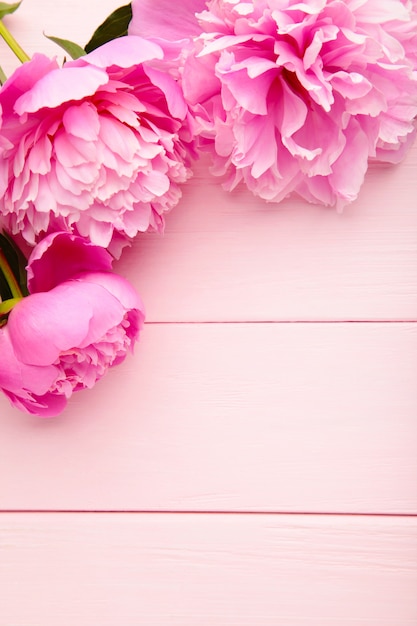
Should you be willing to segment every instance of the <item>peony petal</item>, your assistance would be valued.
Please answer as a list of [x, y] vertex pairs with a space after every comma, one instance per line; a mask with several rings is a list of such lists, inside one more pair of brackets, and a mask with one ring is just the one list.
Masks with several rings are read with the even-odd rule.
[[267, 111], [267, 104], [266, 102], [268, 93], [275, 76], [273, 72], [264, 73], [254, 78], [249, 77], [246, 70], [236, 71], [231, 68], [230, 72], [226, 70], [222, 71], [220, 63], [218, 69], [218, 74], [221, 78], [222, 82], [228, 87], [239, 105], [244, 109], [252, 113], [260, 115], [266, 115]]
[[231, 46], [237, 46], [240, 44], [255, 40], [262, 40], [262, 41], [270, 39], [268, 35], [255, 37], [253, 34], [237, 35], [228, 35], [222, 36], [216, 39], [211, 42], [208, 42], [198, 55], [199, 58], [218, 52], [228, 49]]
[[150, 192], [153, 196], [160, 197], [168, 191], [170, 185], [169, 178], [162, 172], [156, 170], [152, 170], [147, 174], [140, 179], [140, 183], [142, 187]]
[[353, 99], [360, 98], [368, 94], [372, 88], [371, 82], [361, 74], [354, 72], [349, 73], [344, 71], [337, 71], [329, 77], [330, 82], [333, 88], [341, 94], [344, 98]]
[[57, 205], [56, 203], [56, 199], [50, 187], [49, 183], [49, 179], [46, 177], [39, 177], [38, 192], [34, 201], [34, 205], [38, 213], [43, 213], [48, 216], [48, 224], [51, 215], [56, 212]]
[[107, 83], [108, 77], [106, 72], [98, 68], [90, 66], [78, 67], [65, 67], [53, 70], [44, 76], [28, 91], [27, 91], [16, 100], [15, 106], [15, 110], [18, 115], [36, 112], [43, 108], [55, 108], [63, 103], [73, 100], [80, 100], [95, 93], [99, 87]]
[[42, 395], [37, 395], [32, 393], [23, 395], [14, 394], [4, 390], [5, 395], [8, 397], [12, 405], [24, 412], [44, 418], [56, 417], [64, 410], [67, 404], [66, 396], [53, 393], [46, 393]]
[[356, 120], [352, 119], [349, 127], [345, 130], [346, 140], [346, 147], [333, 166], [333, 172], [329, 177], [329, 181], [335, 191], [339, 197], [348, 202], [355, 200], [363, 183], [365, 174], [368, 166], [368, 140]]
[[128, 31], [129, 35], [140, 35], [144, 37], [151, 38], [158, 36], [158, 38], [174, 41], [192, 37], [200, 32], [196, 14], [206, 8], [206, 4], [205, 0], [183, 0], [179, 3], [176, 3], [171, 0], [133, 0], [132, 5], [132, 19], [129, 25]]
[[216, 58], [208, 56], [201, 58], [196, 58], [193, 54], [187, 58], [184, 66], [182, 82], [183, 91], [187, 102], [193, 105], [202, 103], [214, 96], [219, 92], [221, 84], [215, 73]]
[[366, 0], [366, 2], [362, 1], [360, 2], [355, 2], [360, 5], [355, 10], [355, 16], [357, 20], [365, 24], [381, 24], [395, 20], [407, 22], [411, 19], [405, 2], [396, 0]]
[[15, 101], [18, 95], [29, 90], [40, 80], [54, 70], [58, 69], [58, 64], [56, 59], [50, 59], [43, 54], [35, 53], [31, 60], [19, 66], [13, 74], [7, 80], [2, 87], [2, 108], [5, 115], [9, 115], [14, 107]]
[[254, 56], [243, 60], [235, 64], [234, 69], [237, 70], [245, 68], [250, 78], [256, 78], [262, 74], [271, 70], [276, 70], [277, 68], [276, 63], [268, 59], [264, 59]]
[[308, 109], [304, 101], [293, 91], [283, 81], [282, 86], [282, 121], [279, 127], [283, 138], [289, 138], [304, 125], [308, 113]]
[[62, 352], [81, 348], [98, 341], [111, 329], [117, 327], [121, 322], [126, 311], [117, 299], [106, 289], [96, 284], [85, 282], [80, 278], [65, 282], [46, 293], [35, 293], [19, 302], [10, 313], [7, 326], [16, 356], [23, 363], [42, 366], [54, 364]]
[[[126, 311], [121, 302], [107, 289], [96, 282], [85, 280], [82, 274], [74, 282], [74, 293], [82, 306], [83, 299], [91, 306], [92, 314], [90, 318], [88, 332], [84, 339], [77, 344], [77, 347], [81, 349], [97, 342], [102, 341], [104, 336], [110, 331], [120, 325], [126, 313]], [[115, 278], [113, 282], [117, 282], [118, 276], [113, 274]], [[120, 290], [124, 289], [120, 286]]]
[[140, 310], [144, 316], [144, 306], [140, 297], [132, 285], [123, 277], [113, 273], [107, 272], [109, 273], [91, 271], [86, 273], [80, 274], [79, 279], [84, 282], [99, 285], [105, 289], [119, 301], [126, 310], [133, 309]]
[[71, 140], [71, 137], [64, 132], [61, 132], [56, 135], [54, 142], [54, 151], [57, 162], [65, 168], [68, 168], [83, 164], [85, 162], [85, 158]]
[[81, 272], [96, 272], [111, 271], [112, 257], [106, 250], [99, 246], [94, 245], [87, 239], [65, 232], [51, 234], [46, 237], [36, 246], [28, 260], [27, 272], [28, 280], [28, 290], [32, 293], [50, 290], [59, 284], [77, 275]]
[[308, 2], [302, 2], [296, 3], [292, 5], [287, 8], [288, 11], [300, 11], [304, 12], [308, 14], [318, 14], [323, 10], [326, 5], [328, 0], [308, 0]]
[[57, 376], [57, 369], [52, 365], [40, 368], [32, 365], [28, 365], [19, 361], [16, 356], [10, 336], [8, 325], [0, 329], [0, 388], [17, 395], [27, 395], [26, 392], [34, 393], [38, 395], [41, 395], [47, 392], [53, 384]]
[[89, 215], [81, 215], [79, 220], [77, 222], [77, 230], [81, 235], [90, 239], [93, 244], [106, 248], [109, 244], [113, 235], [114, 227], [112, 223], [100, 221], [93, 219], [91, 219]]
[[314, 65], [318, 58], [323, 46], [323, 44], [336, 39], [340, 29], [334, 25], [328, 25], [322, 27], [314, 33], [313, 39], [309, 46], [305, 50], [303, 58], [303, 64], [306, 71]]
[[51, 169], [51, 163], [52, 145], [49, 136], [45, 136], [40, 138], [38, 142], [33, 146], [28, 154], [26, 163], [31, 172], [44, 175], [48, 173]]
[[403, 160], [407, 152], [414, 144], [416, 138], [417, 130], [415, 126], [408, 135], [400, 142], [393, 145], [389, 144], [379, 143], [376, 148], [376, 158], [381, 161], [393, 164], [398, 164]]
[[150, 81], [164, 93], [169, 110], [172, 116], [182, 120], [185, 118], [188, 109], [181, 89], [176, 81], [168, 74], [150, 67], [145, 67], [144, 70]]
[[91, 103], [84, 102], [77, 106], [71, 106], [64, 112], [62, 120], [66, 132], [71, 134], [86, 141], [96, 141], [99, 132], [100, 126], [97, 110]]
[[296, 78], [312, 99], [329, 112], [334, 100], [331, 88], [327, 82], [323, 80], [320, 64], [317, 64], [306, 72], [302, 59], [295, 54], [292, 46], [287, 42], [280, 41], [275, 43], [274, 49], [277, 56], [277, 64], [294, 74]]
[[71, 61], [64, 67], [82, 66], [85, 64], [99, 68], [105, 69], [112, 66], [117, 66], [121, 68], [129, 68], [154, 59], [163, 59], [163, 52], [160, 46], [153, 42], [137, 36], [127, 36], [119, 37], [102, 45], [86, 55], [81, 57], [75, 61]]
[[92, 309], [87, 298], [83, 301], [74, 290], [74, 284], [67, 282], [48, 292], [36, 293], [20, 301], [12, 310], [9, 316], [7, 326], [15, 352], [17, 358], [23, 363], [42, 366], [51, 365], [57, 360], [61, 351], [70, 349], [79, 345], [88, 334], [88, 329], [92, 313]]
[[132, 160], [138, 148], [138, 143], [135, 135], [133, 131], [125, 125], [115, 120], [102, 115], [100, 118], [100, 137], [103, 142], [114, 154], [128, 162]]
[[[251, 174], [253, 178], [258, 179], [276, 163], [277, 157], [277, 148], [276, 143], [270, 141], [270, 137], [275, 134], [275, 125], [272, 116], [256, 116], [252, 121], [247, 124], [243, 130], [242, 137], [242, 153], [239, 160], [239, 167], [246, 165], [251, 165]], [[237, 163], [235, 157], [233, 162]]]

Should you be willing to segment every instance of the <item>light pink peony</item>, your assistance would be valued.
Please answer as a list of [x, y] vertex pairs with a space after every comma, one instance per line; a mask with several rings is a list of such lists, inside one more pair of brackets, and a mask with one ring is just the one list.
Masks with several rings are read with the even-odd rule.
[[189, 160], [191, 145], [187, 106], [176, 80], [153, 66], [164, 57], [162, 49], [154, 43], [132, 36], [114, 40], [75, 61], [67, 62], [60, 68], [56, 61], [36, 53], [32, 60], [18, 68], [0, 90], [0, 108], [3, 116], [0, 151], [0, 218], [6, 228], [14, 234], [20, 232], [31, 245], [48, 232], [68, 230], [90, 238], [93, 243], [106, 247], [112, 242], [115, 250], [120, 239], [132, 238], [140, 231], [163, 228], [163, 214], [176, 205], [181, 195], [180, 185], [190, 176]]
[[6, 325], [0, 328], [0, 387], [14, 406], [24, 411], [45, 417], [55, 416], [62, 411], [73, 392], [92, 387], [111, 367], [121, 362], [137, 340], [144, 319], [143, 306], [137, 293], [127, 281], [111, 272], [111, 256], [107, 251], [78, 236], [62, 232], [47, 236], [34, 249], [28, 262], [28, 286], [30, 295], [19, 301], [10, 312]]
[[[293, 191], [309, 201], [341, 207], [357, 197], [370, 160], [398, 162], [415, 137], [414, 119], [417, 114], [417, 16], [408, 0], [227, 0], [207, 1], [207, 9], [196, 15], [202, 33], [195, 35], [195, 24], [189, 15], [190, 35], [194, 40], [194, 51], [185, 62], [182, 81], [184, 94], [199, 118], [201, 143], [214, 153], [214, 173], [227, 175], [226, 188], [232, 189], [242, 180], [254, 194], [270, 201], [280, 201]], [[133, 30], [139, 34], [143, 28], [157, 32], [157, 13], [161, 3], [168, 11], [166, 0], [152, 0], [153, 13], [149, 8], [143, 13], [140, 0], [133, 0]], [[184, 38], [185, 18], [181, 14], [176, 32], [175, 5], [165, 19], [172, 26], [163, 33], [172, 40]], [[192, 1], [186, 1], [186, 7], [192, 13]]]

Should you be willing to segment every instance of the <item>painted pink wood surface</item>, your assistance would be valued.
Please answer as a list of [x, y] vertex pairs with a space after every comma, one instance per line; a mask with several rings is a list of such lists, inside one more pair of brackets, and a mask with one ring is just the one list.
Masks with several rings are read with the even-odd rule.
[[148, 321], [163, 321], [378, 320], [415, 320], [417, 316], [417, 143], [401, 166], [374, 165], [369, 171], [359, 199], [341, 214], [329, 208], [319, 207], [292, 198], [278, 205], [266, 204], [242, 189], [231, 194], [222, 190], [219, 179], [208, 176], [209, 160], [197, 164], [195, 177], [184, 187], [182, 204], [167, 216], [165, 235], [147, 234], [138, 238], [132, 250], [126, 253], [117, 268], [132, 280], [142, 294], [147, 305]]
[[[147, 304], [148, 320], [138, 352], [90, 393], [76, 395], [62, 419], [43, 421], [21, 415], [0, 398], [0, 594], [0, 626], [149, 626], [415, 626], [417, 622], [417, 518], [387, 515], [417, 513], [417, 324], [417, 256], [417, 144], [399, 167], [372, 166], [358, 201], [342, 214], [291, 199], [277, 207], [263, 204], [241, 189], [228, 196], [208, 173], [206, 161], [200, 162], [179, 206], [167, 218], [166, 236], [144, 235], [116, 266], [136, 284]], [[115, 0], [25, 0], [17, 12], [5, 20], [29, 54], [40, 51], [64, 56], [41, 32], [86, 43], [96, 26], [119, 5]], [[0, 64], [8, 74], [17, 64], [3, 44]], [[352, 513], [356, 515], [299, 515], [295, 513]], [[87, 513], [93, 510], [130, 513]], [[157, 510], [152, 515], [132, 511]]]
[[147, 325], [136, 356], [111, 373], [93, 392], [76, 395], [64, 417], [47, 421], [18, 415], [2, 398], [0, 453], [0, 502], [5, 509], [146, 510], [238, 510], [417, 513], [417, 328], [415, 324], [211, 324]]
[[[241, 189], [231, 194], [222, 191], [219, 179], [208, 175], [209, 160], [197, 164], [195, 178], [183, 187], [183, 201], [168, 217], [165, 237], [154, 234], [142, 236], [116, 267], [136, 284], [146, 302], [148, 321], [169, 321], [372, 320], [415, 320], [417, 309], [417, 197], [415, 181], [417, 166], [417, 143], [400, 166], [376, 165], [371, 167], [358, 200], [341, 215], [331, 209], [311, 205], [293, 198], [278, 205], [267, 204]], [[62, 57], [59, 47], [43, 37], [42, 32], [85, 43], [95, 27], [118, 4], [111, 0], [89, 0], [87, 8], [82, 1], [53, 3], [47, 0], [25, 0], [17, 12], [6, 20], [25, 43], [29, 53], [39, 49]], [[17, 64], [6, 52], [1, 64], [7, 72]], [[77, 16], [80, 11], [84, 17], [81, 21]], [[49, 7], [53, 8], [39, 11], [39, 7]]]
[[4, 534], [0, 547], [0, 626], [116, 626], [349, 626], [414, 626], [417, 622], [417, 520], [412, 518], [384, 518], [313, 516], [237, 515], [51, 514], [3, 515]]
[[[112, 0], [68, 0], [22, 0], [21, 6], [15, 13], [4, 18], [4, 22], [13, 34], [28, 55], [32, 56], [36, 51], [52, 56], [56, 56], [62, 60], [65, 56], [65, 52], [45, 36], [53, 36], [73, 41], [83, 46], [88, 42], [94, 31], [106, 18], [113, 11], [125, 3]], [[20, 63], [6, 45], [0, 42], [1, 50], [1, 66], [8, 76]], [[5, 4], [14, 4], [14, 2], [8, 2]]]

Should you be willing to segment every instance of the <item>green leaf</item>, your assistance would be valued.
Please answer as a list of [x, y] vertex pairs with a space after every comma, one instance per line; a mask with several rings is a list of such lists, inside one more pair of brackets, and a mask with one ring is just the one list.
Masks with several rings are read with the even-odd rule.
[[88, 53], [111, 40], [127, 35], [128, 26], [132, 18], [132, 13], [131, 4], [128, 4], [117, 9], [97, 28], [92, 37], [85, 47], [85, 51]]
[[15, 277], [18, 276], [19, 270], [19, 262], [17, 254], [15, 245], [6, 233], [0, 234], [0, 248], [6, 258], [8, 264]]
[[2, 2], [0, 2], [0, 20], [1, 18], [2, 20], [5, 15], [10, 14], [17, 10], [21, 3], [22, 2], [12, 3], [14, 4], [9, 4]]
[[1, 270], [0, 271], [0, 297], [2, 301], [12, 298], [12, 293], [8, 284]]
[[[28, 261], [20, 249], [8, 235], [4, 230], [0, 235], [0, 248], [5, 256], [12, 272], [19, 286], [21, 291], [24, 296], [28, 295], [27, 280], [27, 275], [26, 266]], [[0, 282], [1, 296], [2, 300], [6, 300], [6, 294], [10, 299], [11, 295], [10, 288], [3, 283], [1, 270], [0, 272]]]
[[86, 54], [85, 50], [77, 44], [68, 40], [63, 39], [51, 36], [49, 36], [44, 33], [44, 36], [55, 43], [59, 46], [66, 52], [67, 52], [72, 59], [77, 59]]

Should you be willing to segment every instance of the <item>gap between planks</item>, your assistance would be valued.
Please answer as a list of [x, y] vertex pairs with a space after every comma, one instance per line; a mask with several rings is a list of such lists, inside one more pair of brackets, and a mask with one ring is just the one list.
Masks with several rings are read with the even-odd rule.
[[377, 324], [381, 325], [394, 324], [413, 324], [417, 323], [417, 319], [392, 319], [388, 320], [368, 319], [352, 319], [330, 320], [293, 319], [295, 320], [285, 319], [287, 320], [211, 320], [183, 321], [179, 320], [163, 321], [148, 321], [144, 323], [149, 326], [192, 325], [268, 325], [304, 324], [317, 325], [366, 324]]
[[360, 518], [399, 518], [410, 519], [417, 518], [417, 514], [393, 512], [384, 513], [374, 512], [356, 512], [306, 511], [302, 512], [294, 511], [266, 511], [212, 510], [144, 510], [126, 509], [122, 510], [112, 509], [98, 509], [94, 510], [82, 509], [24, 509], [8, 510], [0, 510], [0, 515], [5, 514], [74, 514], [78, 515], [83, 514], [106, 514], [125, 515], [129, 514], [142, 515], [176, 515], [180, 516], [184, 515], [193, 516], [197, 515], [224, 516], [271, 516], [282, 517], [286, 516], [309, 517]]

